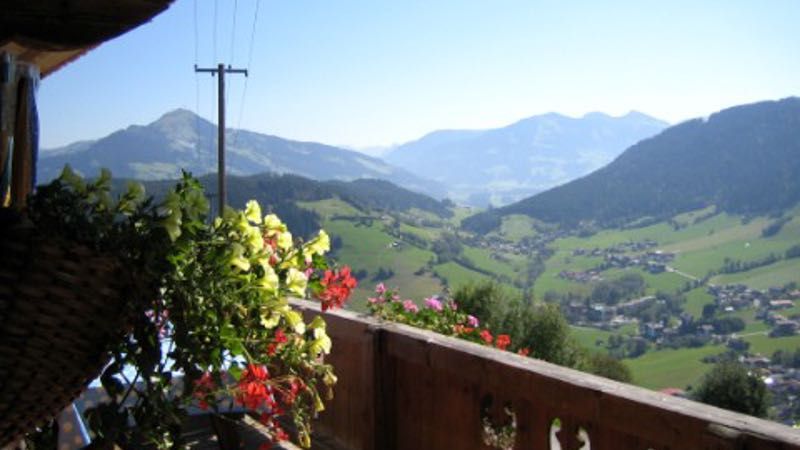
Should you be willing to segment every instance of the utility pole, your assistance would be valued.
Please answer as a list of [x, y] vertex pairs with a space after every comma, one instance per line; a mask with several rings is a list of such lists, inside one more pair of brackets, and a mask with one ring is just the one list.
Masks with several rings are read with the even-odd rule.
[[244, 74], [247, 78], [248, 74], [248, 69], [234, 69], [219, 62], [217, 68], [200, 68], [195, 64], [195, 72], [209, 73], [213, 76], [218, 75], [218, 201], [219, 203], [218, 216], [222, 216], [226, 200], [225, 175], [225, 73], [233, 73]]

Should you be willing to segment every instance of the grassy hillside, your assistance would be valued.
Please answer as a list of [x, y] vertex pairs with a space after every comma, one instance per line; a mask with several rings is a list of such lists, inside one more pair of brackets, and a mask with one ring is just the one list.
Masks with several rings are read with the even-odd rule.
[[[719, 271], [726, 260], [757, 261], [771, 254], [782, 256], [788, 248], [800, 242], [800, 209], [787, 210], [782, 228], [772, 236], [764, 237], [763, 230], [775, 221], [775, 217], [745, 217], [717, 212], [710, 208], [680, 214], [667, 220], [642, 227], [604, 229], [588, 236], [558, 236], [540, 247], [525, 247], [522, 243], [541, 238], [541, 225], [524, 216], [507, 216], [498, 230], [484, 237], [458, 231], [457, 224], [470, 210], [455, 208], [451, 217], [437, 216], [427, 211], [378, 212], [357, 208], [338, 197], [316, 201], [300, 202], [298, 206], [318, 214], [324, 228], [342, 242], [334, 256], [342, 263], [350, 264], [363, 277], [350, 307], [362, 310], [377, 281], [375, 277], [380, 269], [390, 276], [381, 280], [391, 287], [398, 287], [403, 297], [417, 300], [443, 291], [446, 284], [451, 290], [471, 281], [495, 279], [508, 286], [523, 286], [530, 263], [539, 254], [544, 255], [543, 270], [533, 284], [533, 297], [542, 300], [550, 293], [571, 293], [579, 297], [589, 295], [596, 283], [582, 283], [559, 277], [561, 271], [587, 271], [603, 264], [605, 257], [589, 253], [593, 249], [606, 249], [623, 243], [653, 241], [650, 251], [674, 252], [674, 258], [668, 265], [677, 270], [651, 274], [641, 267], [613, 267], [599, 272], [603, 279], [613, 280], [632, 273], [639, 274], [645, 283], [644, 294], [682, 290], [685, 300], [681, 309], [697, 318], [702, 317], [703, 307], [715, 301], [704, 285], [686, 290], [687, 282]], [[700, 361], [703, 357], [720, 353], [725, 346], [709, 344], [701, 347], [657, 350], [653, 347], [642, 356], [627, 360], [638, 384], [649, 388], [680, 387], [695, 384], [710, 366]], [[800, 283], [800, 263], [799, 259], [779, 260], [771, 264], [735, 273], [715, 274], [709, 281], [716, 284], [742, 283], [758, 290], [794, 281]], [[751, 346], [751, 351], [769, 355], [778, 348], [794, 349], [800, 342], [800, 337], [774, 338], [767, 337], [768, 325], [756, 318], [754, 308], [730, 313], [719, 312], [717, 317], [739, 317], [745, 322], [745, 329], [740, 333]], [[593, 352], [605, 352], [611, 336], [636, 336], [639, 325], [631, 323], [620, 328], [603, 330], [586, 326], [573, 326], [573, 334], [582, 345]], [[447, 235], [455, 235], [461, 244], [458, 254], [443, 260], [434, 251], [435, 243]], [[642, 251], [625, 250], [622, 255], [633, 255]]]

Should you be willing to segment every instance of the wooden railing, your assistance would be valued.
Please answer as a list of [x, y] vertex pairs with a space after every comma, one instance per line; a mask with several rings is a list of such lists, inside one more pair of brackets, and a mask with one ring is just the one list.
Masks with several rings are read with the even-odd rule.
[[[491, 449], [484, 442], [486, 424], [501, 427], [510, 423], [507, 407], [517, 419], [513, 449], [569, 450], [586, 449], [800, 449], [800, 432], [779, 424], [677, 398], [528, 358], [402, 325], [384, 323], [347, 311], [339, 311], [324, 315], [335, 347], [328, 361], [335, 365], [338, 378], [335, 397], [320, 416], [315, 428], [340, 448], [364, 450]], [[319, 305], [296, 300], [295, 305], [315, 315]]]

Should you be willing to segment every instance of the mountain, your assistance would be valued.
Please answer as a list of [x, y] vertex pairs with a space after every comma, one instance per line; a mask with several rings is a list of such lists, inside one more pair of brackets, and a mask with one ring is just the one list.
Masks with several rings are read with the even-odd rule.
[[449, 197], [460, 202], [478, 206], [507, 204], [587, 174], [611, 161], [626, 148], [642, 139], [656, 134], [668, 125], [664, 122], [637, 112], [632, 112], [622, 117], [612, 117], [602, 113], [590, 113], [578, 119], [552, 113], [528, 118], [502, 128], [486, 130], [442, 130], [431, 133], [416, 141], [399, 146], [383, 157], [389, 162], [419, 175], [447, 185]]
[[[318, 231], [320, 227], [319, 219], [313, 212], [297, 207], [297, 202], [307, 202], [328, 199], [336, 197], [365, 213], [398, 212], [407, 212], [413, 208], [433, 214], [442, 218], [449, 218], [453, 213], [447, 207], [445, 203], [424, 195], [404, 189], [384, 180], [368, 179], [361, 179], [350, 181], [319, 181], [291, 174], [262, 173], [250, 176], [230, 176], [227, 181], [228, 195], [228, 204], [237, 208], [243, 208], [248, 200], [256, 199], [266, 211], [276, 212], [298, 236], [308, 236]], [[151, 180], [143, 181], [147, 194], [162, 198], [175, 184], [175, 180]], [[213, 199], [217, 181], [215, 174], [198, 177], [210, 200], [211, 212], [215, 214], [216, 203]], [[115, 186], [117, 191], [121, 191], [128, 180], [115, 177]]]
[[[56, 149], [44, 150], [40, 153], [38, 178], [44, 182], [57, 176], [67, 162], [79, 172], [89, 176], [96, 174], [101, 167], [109, 168], [116, 177], [150, 180], [177, 178], [182, 168], [198, 175], [216, 172], [216, 126], [187, 110], [178, 109], [145, 126], [134, 125], [95, 141], [85, 141]], [[264, 172], [291, 173], [319, 180], [350, 180], [362, 178], [384, 179], [413, 190], [439, 197], [445, 193], [440, 185], [388, 164], [381, 160], [360, 153], [318, 143], [294, 141], [243, 130], [228, 129], [226, 133], [226, 164], [230, 175], [250, 175]]]
[[589, 175], [508, 206], [474, 216], [463, 222], [466, 227], [476, 230], [484, 230], [498, 224], [501, 217], [510, 214], [524, 214], [544, 221], [570, 225], [585, 221], [593, 221], [602, 225], [622, 224], [642, 218], [664, 218], [683, 212], [716, 204], [718, 210], [741, 214], [757, 214], [774, 212], [800, 202], [800, 98], [788, 98], [777, 101], [768, 101], [730, 108], [712, 115], [707, 119], [694, 119], [669, 128], [658, 135], [632, 146], [609, 165]]

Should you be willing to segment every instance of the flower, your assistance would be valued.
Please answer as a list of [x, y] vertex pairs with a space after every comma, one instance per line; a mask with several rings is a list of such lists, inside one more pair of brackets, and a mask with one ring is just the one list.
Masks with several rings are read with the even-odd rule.
[[301, 297], [305, 295], [307, 284], [307, 278], [304, 273], [292, 267], [288, 269], [287, 275], [286, 279], [287, 287], [289, 291]]
[[530, 354], [530, 350], [528, 347], [524, 347], [524, 348], [519, 349], [517, 353], [518, 354], [522, 356], [527, 356]]
[[413, 313], [417, 313], [418, 312], [418, 308], [416, 304], [411, 300], [410, 299], [408, 300], [404, 300], [403, 303], [403, 307], [405, 311]]
[[275, 334], [273, 341], [267, 345], [267, 354], [270, 356], [274, 356], [280, 346], [288, 342], [288, 338], [283, 330], [284, 329], [278, 329]]
[[255, 410], [264, 405], [270, 406], [274, 401], [271, 395], [271, 391], [266, 383], [269, 379], [269, 374], [266, 368], [261, 365], [249, 364], [242, 374], [237, 386], [238, 392], [236, 398], [237, 402], [251, 410]]
[[320, 230], [317, 237], [316, 237], [310, 241], [304, 246], [307, 253], [311, 254], [315, 254], [322, 255], [330, 250], [330, 239], [328, 235], [324, 230]]
[[260, 206], [257, 201], [251, 200], [246, 203], [245, 211], [245, 215], [248, 220], [249, 221], [256, 224], [260, 224], [262, 220], [261, 215], [261, 210]]
[[493, 339], [492, 335], [490, 331], [486, 329], [485, 329], [480, 332], [480, 338], [488, 345], [492, 343]]
[[351, 276], [351, 272], [349, 266], [344, 266], [342, 269], [333, 271], [326, 270], [323, 278], [320, 282], [324, 289], [323, 291], [316, 294], [316, 295], [322, 303], [322, 311], [342, 307], [345, 302], [357, 285], [357, 280]]
[[475, 329], [471, 327], [467, 327], [462, 324], [455, 324], [453, 328], [455, 333], [458, 334], [464, 334], [464, 335], [472, 333]]
[[273, 236], [278, 233], [283, 232], [287, 230], [286, 225], [274, 214], [270, 214], [266, 216], [265, 215], [263, 223], [266, 230], [266, 234], [269, 236]]
[[285, 251], [290, 249], [293, 244], [293, 237], [290, 231], [286, 231], [279, 234], [277, 238], [277, 245], [280, 249]]
[[209, 405], [206, 398], [212, 393], [216, 386], [209, 372], [205, 372], [199, 379], [194, 381], [194, 391], [192, 395], [197, 401], [200, 408], [204, 410], [208, 409]]
[[510, 336], [506, 334], [501, 334], [496, 337], [495, 344], [496, 348], [500, 349], [501, 350], [505, 350], [511, 343]]
[[480, 326], [480, 322], [476, 317], [472, 315], [468, 315], [467, 317], [467, 321], [470, 327], [478, 327]]
[[425, 304], [426, 307], [432, 310], [439, 312], [443, 310], [443, 306], [441, 302], [435, 297], [430, 297], [424, 300]]
[[384, 284], [385, 283], [379, 283], [378, 285], [377, 283], [375, 290], [376, 294], [381, 295], [383, 295], [386, 291], [387, 290]]

